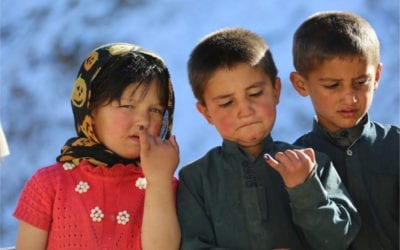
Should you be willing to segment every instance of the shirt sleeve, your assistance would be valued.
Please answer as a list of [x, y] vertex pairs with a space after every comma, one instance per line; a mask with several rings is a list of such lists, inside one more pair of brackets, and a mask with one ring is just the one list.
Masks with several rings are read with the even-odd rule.
[[182, 233], [182, 240], [181, 249], [185, 250], [200, 249], [225, 249], [216, 246], [216, 244], [212, 225], [209, 218], [206, 213], [204, 201], [201, 192], [201, 185], [200, 174], [192, 174], [191, 176], [189, 171], [185, 172], [185, 169], [179, 173], [178, 200], [178, 217]]
[[23, 189], [15, 210], [13, 214], [15, 218], [26, 222], [38, 228], [48, 231], [50, 227], [52, 219], [52, 210], [54, 198], [54, 189], [47, 183], [50, 183], [45, 173], [44, 168], [38, 171], [28, 180]]
[[360, 228], [361, 220], [355, 207], [346, 189], [340, 179], [332, 163], [326, 156], [321, 154], [317, 156], [318, 166], [307, 181], [301, 185], [288, 190], [290, 198], [294, 223], [301, 227], [308, 242], [312, 245], [313, 249], [347, 249], [354, 239]]

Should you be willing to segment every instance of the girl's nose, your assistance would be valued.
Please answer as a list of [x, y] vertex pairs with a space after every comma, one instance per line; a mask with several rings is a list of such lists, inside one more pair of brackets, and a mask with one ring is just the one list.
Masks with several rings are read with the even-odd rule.
[[149, 127], [150, 119], [149, 121], [149, 116], [148, 112], [140, 111], [142, 112], [138, 112], [134, 115], [135, 125], [140, 127], [147, 128]]

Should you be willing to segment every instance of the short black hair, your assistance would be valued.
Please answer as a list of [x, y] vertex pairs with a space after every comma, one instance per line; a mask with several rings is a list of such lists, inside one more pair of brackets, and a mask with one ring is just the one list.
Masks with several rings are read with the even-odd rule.
[[380, 63], [380, 47], [378, 38], [374, 30], [366, 20], [359, 16], [353, 13], [341, 11], [327, 11], [316, 13], [307, 19], [299, 26], [294, 35], [292, 51], [293, 57], [293, 63], [296, 70], [305, 77], [323, 62], [337, 57], [358, 56], [369, 60], [376, 65]]
[[216, 31], [205, 36], [195, 47], [191, 53], [188, 63], [188, 70], [189, 80], [194, 95], [199, 102], [204, 103], [203, 94], [208, 81], [216, 70], [226, 67], [230, 68], [240, 63], [247, 63], [253, 67], [260, 66], [270, 78], [274, 85], [278, 72], [268, 45], [265, 40], [255, 33], [245, 29], [239, 28], [225, 28]]

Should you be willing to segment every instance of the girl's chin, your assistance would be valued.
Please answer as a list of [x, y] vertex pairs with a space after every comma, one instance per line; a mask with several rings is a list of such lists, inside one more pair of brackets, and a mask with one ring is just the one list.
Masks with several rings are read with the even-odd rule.
[[130, 160], [134, 160], [140, 157], [140, 154], [139, 153], [135, 154], [130, 153], [126, 154], [119, 154], [120, 156], [126, 159]]

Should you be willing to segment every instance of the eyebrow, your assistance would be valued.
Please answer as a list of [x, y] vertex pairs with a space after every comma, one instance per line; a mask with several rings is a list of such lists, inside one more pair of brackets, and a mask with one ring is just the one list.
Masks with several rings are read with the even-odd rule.
[[[135, 103], [139, 103], [143, 100], [140, 99], [128, 98], [120, 98], [120, 102], [123, 102], [121, 101], [132, 103], [132, 102]], [[162, 104], [162, 103], [158, 101], [154, 103], [151, 103], [152, 106], [158, 106], [162, 107], [166, 106]]]
[[[256, 82], [255, 82], [249, 86], [245, 88], [246, 91], [260, 86], [264, 84], [268, 84], [264, 81], [258, 81]], [[224, 95], [220, 95], [213, 98], [210, 100], [216, 100], [221, 99], [228, 98], [233, 95], [231, 94], [222, 94]]]
[[[319, 78], [318, 81], [341, 81], [344, 79], [340, 78], [332, 78], [328, 77], [326, 78]], [[364, 74], [362, 75], [361, 75], [351, 79], [353, 81], [358, 80], [364, 78], [369, 78], [372, 76], [369, 74]]]
[[319, 78], [318, 80], [319, 82], [334, 81], [342, 81], [342, 79], [332, 78]]

